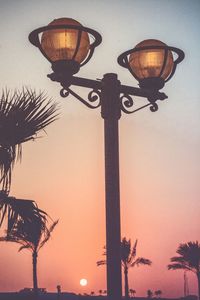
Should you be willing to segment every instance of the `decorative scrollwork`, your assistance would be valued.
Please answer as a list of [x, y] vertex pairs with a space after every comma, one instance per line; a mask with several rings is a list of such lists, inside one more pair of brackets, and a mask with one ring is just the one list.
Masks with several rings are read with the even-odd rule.
[[89, 92], [88, 96], [88, 100], [93, 103], [97, 101], [98, 101], [98, 106], [96, 107], [100, 106], [101, 96], [101, 92], [98, 90], [93, 90]]
[[63, 87], [60, 91], [60, 93], [61, 97], [65, 98], [65, 97], [69, 96], [70, 92], [64, 88]]
[[140, 107], [133, 110], [130, 110], [128, 109], [134, 106], [134, 102], [131, 96], [126, 94], [123, 94], [120, 98], [121, 110], [125, 113], [130, 114], [138, 111], [142, 109], [148, 107], [146, 106], [150, 106], [151, 113], [152, 112], [156, 112], [158, 110], [158, 106], [155, 99], [149, 99], [148, 97], [149, 103], [146, 104]]
[[156, 112], [158, 109], [158, 107], [157, 103], [154, 102], [153, 104], [152, 102], [150, 108], [151, 112]]
[[120, 98], [121, 110], [124, 112], [129, 114], [130, 113], [135, 112], [133, 111], [127, 110], [132, 107], [133, 107], [134, 103], [134, 102], [131, 96], [126, 94], [123, 94]]
[[[73, 96], [88, 107], [94, 109], [100, 106], [101, 104], [101, 95], [100, 91], [96, 90], [92, 90], [88, 95], [88, 101], [87, 101], [80, 96], [75, 92], [69, 88], [64, 88], [60, 91], [60, 95], [63, 97], [67, 97], [70, 93]], [[97, 101], [98, 99], [98, 103]], [[91, 103], [93, 104], [90, 104]]]

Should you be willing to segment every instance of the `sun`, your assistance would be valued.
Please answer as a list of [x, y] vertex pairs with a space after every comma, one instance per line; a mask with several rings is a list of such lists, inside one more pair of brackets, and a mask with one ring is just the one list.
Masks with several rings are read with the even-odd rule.
[[87, 279], [83, 279], [85, 278], [81, 279], [80, 280], [80, 285], [82, 286], [86, 286], [88, 282]]

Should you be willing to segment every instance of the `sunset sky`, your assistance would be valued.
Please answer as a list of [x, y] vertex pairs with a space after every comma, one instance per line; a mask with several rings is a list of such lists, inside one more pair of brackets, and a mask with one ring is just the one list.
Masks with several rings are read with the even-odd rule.
[[[54, 220], [59, 219], [59, 223], [53, 233], [52, 238], [39, 254], [38, 273], [39, 287], [45, 287], [49, 291], [55, 291], [58, 284], [62, 286], [62, 291], [82, 293], [106, 289], [106, 270], [104, 266], [96, 267], [96, 261], [102, 258], [103, 247], [105, 243], [104, 157], [103, 124], [99, 109], [91, 110], [87, 108], [71, 96], [65, 99], [60, 97], [60, 85], [48, 79], [46, 75], [51, 73], [51, 65], [28, 40], [28, 35], [32, 30], [46, 25], [56, 18], [69, 17], [77, 20], [83, 25], [96, 30], [102, 35], [103, 41], [97, 48], [90, 62], [81, 69], [79, 76], [95, 79], [102, 78], [105, 73], [117, 73], [122, 84], [137, 86], [137, 82], [126, 69], [120, 67], [117, 62], [117, 57], [143, 40], [151, 38], [158, 39], [171, 46], [181, 48], [185, 53], [185, 59], [178, 67], [174, 76], [163, 89], [169, 99], [159, 103], [159, 110], [154, 114], [147, 108], [131, 115], [122, 115], [120, 122], [120, 154], [121, 228], [122, 234], [133, 241], [138, 238], [138, 255], [152, 260], [153, 265], [131, 269], [129, 275], [130, 288], [135, 289], [138, 296], [145, 296], [148, 288], [154, 291], [160, 289], [165, 297], [183, 297], [183, 271], [168, 271], [166, 266], [178, 247], [179, 243], [200, 240], [200, 158], [200, 83], [199, 79], [200, 65], [199, 55], [200, 51], [200, 0], [194, 0], [33, 0], [0, 0], [0, 87], [13, 89], [25, 86], [44, 91], [60, 105], [60, 119], [39, 134], [41, 138], [23, 145], [23, 160], [14, 168], [11, 195], [18, 198], [35, 200], [40, 208], [48, 212]], [[32, 276], [31, 253], [25, 250], [18, 254], [18, 245], [9, 243], [0, 243], [0, 291], [13, 291], [32, 286]], [[192, 274], [188, 275], [190, 294], [197, 294], [196, 278]], [[73, 89], [85, 98], [88, 92], [80, 88]], [[87, 287], [81, 287], [79, 282], [82, 277], [88, 280]], [[144, 99], [135, 98], [135, 102], [146, 103]]]

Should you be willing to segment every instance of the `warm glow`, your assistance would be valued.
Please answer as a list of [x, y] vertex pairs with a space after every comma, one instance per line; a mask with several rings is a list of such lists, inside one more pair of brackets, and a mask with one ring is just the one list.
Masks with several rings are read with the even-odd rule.
[[[131, 68], [136, 75], [140, 79], [146, 78], [159, 77], [164, 63], [165, 55], [165, 50], [163, 49], [151, 49], [147, 50], [143, 50], [135, 52], [131, 54], [129, 60]], [[172, 52], [168, 50], [166, 64], [163, 71], [161, 75], [162, 78], [165, 79], [171, 74], [173, 67], [173, 57]], [[149, 39], [151, 40], [147, 40], [140, 42], [142, 43], [137, 44], [135, 48], [143, 47], [148, 46], [167, 46], [162, 42], [157, 40]]]
[[[101, 117], [101, 108], [90, 109], [73, 97], [62, 98], [59, 94], [61, 88], [60, 84], [49, 80], [45, 75], [52, 72], [50, 64], [28, 40], [29, 32], [62, 16], [70, 16], [102, 34], [103, 40], [102, 46], [97, 47], [91, 61], [81, 68], [77, 76], [94, 80], [103, 78], [106, 73], [117, 73], [119, 81], [124, 85], [137, 86], [137, 82], [126, 69], [118, 66], [117, 61], [118, 55], [152, 36], [185, 51], [186, 55], [185, 62], [179, 65], [172, 81], [166, 84], [163, 90], [170, 99], [158, 102], [159, 110], [155, 113], [150, 112], [148, 107], [129, 115], [123, 113], [119, 122], [120, 183], [121, 235], [131, 239], [132, 244], [138, 239], [137, 256], [152, 260], [152, 266], [131, 267], [128, 272], [129, 288], [136, 291], [135, 298], [130, 295], [129, 300], [189, 300], [184, 297], [184, 271], [168, 271], [167, 266], [171, 257], [175, 255], [179, 243], [200, 240], [200, 107], [199, 60], [200, 46], [200, 0], [157, 1], [153, 0], [141, 1], [50, 0], [46, 1], [0, 1], [1, 15], [0, 21], [1, 29], [1, 90], [21, 90], [22, 86], [34, 89], [38, 92], [43, 91], [48, 98], [52, 98], [60, 106], [58, 120], [42, 131], [35, 140], [23, 143], [23, 151], [21, 163], [17, 163], [13, 170], [10, 195], [18, 198], [35, 200], [39, 208], [47, 212], [52, 219], [59, 221], [49, 240], [39, 252], [38, 259], [38, 286], [46, 289], [48, 294], [41, 295], [40, 300], [64, 300], [65, 296], [69, 300], [106, 300], [107, 280], [106, 265], [97, 267], [96, 261], [106, 259], [103, 248], [106, 243], [104, 128], [104, 121]], [[24, 294], [2, 294], [8, 292], [16, 293], [25, 287], [33, 288], [31, 252], [25, 249], [18, 252], [20, 245], [16, 243], [0, 242], [0, 299], [19, 298], [26, 300], [32, 299]], [[190, 295], [198, 295], [197, 278], [193, 272], [187, 272]], [[72, 85], [71, 89], [87, 101], [89, 90]], [[148, 103], [146, 98], [134, 96], [134, 110]], [[160, 299], [154, 295], [151, 299], [147, 298], [147, 289], [163, 291]], [[88, 281], [87, 286], [81, 286], [79, 281], [84, 278]], [[61, 295], [57, 294], [57, 285], [61, 285]], [[84, 297], [84, 293], [90, 295], [93, 290], [94, 297]], [[0, 237], [5, 234], [3, 226]], [[103, 291], [100, 297], [99, 289]]]
[[81, 287], [82, 286], [86, 286], [88, 282], [87, 283], [87, 279], [81, 279], [80, 282]]
[[[69, 60], [73, 59], [80, 63], [85, 59], [88, 53], [90, 45], [88, 33], [83, 31], [82, 31], [79, 45], [79, 37], [77, 29], [54, 29], [56, 30], [51, 30], [43, 32], [41, 40], [41, 44], [42, 48], [48, 57], [52, 62], [60, 60]], [[78, 22], [69, 18], [60, 18], [53, 21], [48, 25], [72, 25], [83, 26]]]

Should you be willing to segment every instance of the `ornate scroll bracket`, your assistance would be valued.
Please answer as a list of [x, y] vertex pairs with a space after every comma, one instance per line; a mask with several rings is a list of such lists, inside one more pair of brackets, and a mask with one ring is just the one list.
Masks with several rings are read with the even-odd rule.
[[130, 108], [134, 108], [135, 103], [134, 103], [133, 99], [130, 95], [126, 94], [122, 94], [120, 97], [120, 108], [124, 113], [129, 114], [136, 112], [148, 106], [150, 106], [151, 113], [152, 112], [156, 112], [158, 109], [158, 104], [155, 102], [158, 100], [163, 100], [167, 98], [165, 94], [163, 94], [159, 99], [153, 98], [155, 97], [149, 98], [148, 99], [149, 103], [146, 104], [136, 109], [132, 109]]
[[88, 101], [87, 101], [80, 96], [75, 92], [69, 88], [62, 88], [60, 92], [61, 97], [66, 97], [70, 94], [72, 95], [82, 103], [88, 107], [92, 109], [94, 109], [100, 107], [101, 103], [101, 92], [98, 90], [93, 89], [93, 90], [89, 92], [88, 97]]

